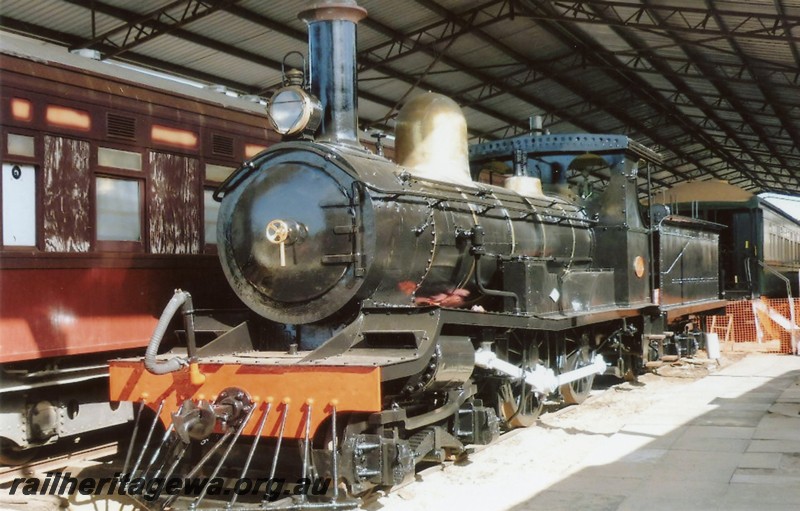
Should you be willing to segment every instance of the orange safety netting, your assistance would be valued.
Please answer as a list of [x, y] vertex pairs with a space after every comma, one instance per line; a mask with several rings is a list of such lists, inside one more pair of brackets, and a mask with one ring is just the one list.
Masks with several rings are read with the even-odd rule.
[[[713, 316], [708, 318], [707, 325], [709, 332], [718, 334], [721, 343], [730, 349], [747, 344], [749, 349], [772, 353], [792, 353], [792, 345], [791, 332], [787, 328], [790, 324], [791, 313], [788, 298], [761, 298], [754, 300], [741, 300], [727, 303], [726, 314], [722, 316]], [[800, 299], [794, 297], [795, 319], [795, 324], [800, 323]], [[800, 333], [796, 334], [800, 339]]]

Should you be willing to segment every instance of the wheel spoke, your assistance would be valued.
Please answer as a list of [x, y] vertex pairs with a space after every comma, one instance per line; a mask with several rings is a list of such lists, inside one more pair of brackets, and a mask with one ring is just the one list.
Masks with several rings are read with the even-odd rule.
[[[591, 390], [594, 379], [594, 374], [587, 377], [564, 385], [559, 389], [566, 404], [580, 404], [587, 398]], [[566, 372], [574, 370], [591, 364], [591, 353], [588, 346], [581, 346], [568, 356], [566, 362], [564, 370]]]
[[[498, 415], [504, 422], [508, 429], [519, 427], [527, 427], [533, 424], [539, 416], [543, 406], [542, 400], [538, 398], [529, 385], [522, 380], [514, 381], [506, 379], [499, 386], [497, 393]], [[502, 354], [505, 360], [523, 369], [531, 369], [538, 361], [537, 351], [533, 348], [532, 344], [516, 339], [510, 339], [498, 342], [498, 354]]]

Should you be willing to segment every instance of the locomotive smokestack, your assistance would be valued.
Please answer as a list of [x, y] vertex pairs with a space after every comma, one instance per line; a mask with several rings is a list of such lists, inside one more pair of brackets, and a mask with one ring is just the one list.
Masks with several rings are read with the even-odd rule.
[[320, 100], [324, 112], [318, 139], [324, 141], [358, 145], [356, 71], [356, 25], [368, 13], [353, 0], [319, 0], [299, 14], [299, 18], [308, 24], [311, 93]]

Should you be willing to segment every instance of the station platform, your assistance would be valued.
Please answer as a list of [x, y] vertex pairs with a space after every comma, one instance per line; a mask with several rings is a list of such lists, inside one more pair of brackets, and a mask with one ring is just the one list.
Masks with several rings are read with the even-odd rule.
[[497, 511], [570, 510], [593, 511], [652, 510], [800, 510], [800, 356], [751, 354], [700, 379], [682, 382], [648, 375], [638, 387], [627, 384], [607, 390], [595, 400], [540, 419], [539, 424], [472, 456], [469, 464], [423, 473], [420, 481], [381, 500], [383, 511], [470, 507]]
[[583, 467], [565, 479], [515, 507], [516, 511], [539, 509], [628, 510], [800, 510], [800, 357], [773, 355], [752, 355], [718, 372], [698, 380], [646, 410], [605, 440], [582, 461]]

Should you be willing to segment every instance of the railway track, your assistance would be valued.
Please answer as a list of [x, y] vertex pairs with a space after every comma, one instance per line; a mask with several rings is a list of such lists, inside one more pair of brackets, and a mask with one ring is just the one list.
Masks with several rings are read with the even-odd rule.
[[20, 466], [10, 467], [0, 467], [0, 486], [6, 485], [18, 478], [26, 478], [62, 469], [67, 467], [116, 455], [118, 451], [118, 442], [114, 441], [83, 448], [72, 452], [53, 454]]

